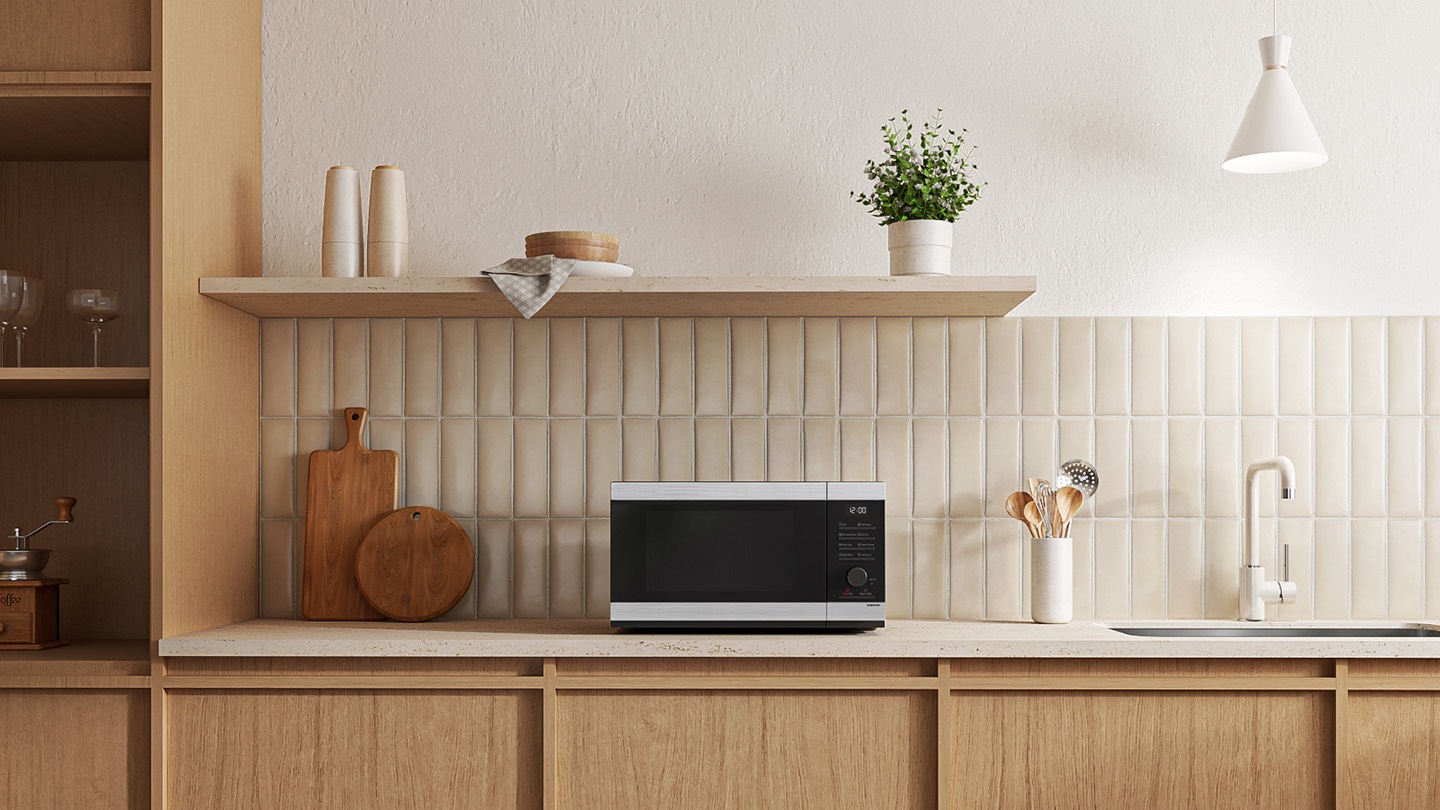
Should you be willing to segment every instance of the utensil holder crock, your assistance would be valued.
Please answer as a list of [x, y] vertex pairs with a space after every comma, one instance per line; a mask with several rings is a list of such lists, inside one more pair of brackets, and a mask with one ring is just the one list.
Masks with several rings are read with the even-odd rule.
[[1034, 622], [1052, 624], [1071, 622], [1073, 611], [1073, 543], [1070, 537], [1031, 538], [1031, 613]]

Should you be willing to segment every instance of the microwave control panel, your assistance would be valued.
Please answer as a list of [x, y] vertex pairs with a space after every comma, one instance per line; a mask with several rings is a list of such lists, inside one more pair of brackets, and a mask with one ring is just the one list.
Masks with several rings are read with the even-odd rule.
[[828, 529], [827, 602], [883, 602], [885, 597], [884, 500], [850, 500], [828, 501]]

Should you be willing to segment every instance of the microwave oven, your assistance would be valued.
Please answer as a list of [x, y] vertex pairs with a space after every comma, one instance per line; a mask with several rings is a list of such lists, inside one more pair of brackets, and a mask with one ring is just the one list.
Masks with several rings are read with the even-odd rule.
[[619, 482], [611, 484], [611, 625], [620, 628], [764, 628], [871, 629], [884, 627], [885, 607], [884, 483], [880, 482]]

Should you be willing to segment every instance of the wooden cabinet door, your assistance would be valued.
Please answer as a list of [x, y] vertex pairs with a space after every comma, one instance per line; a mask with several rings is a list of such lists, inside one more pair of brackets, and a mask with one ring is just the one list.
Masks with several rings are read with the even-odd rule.
[[1345, 792], [1350, 808], [1440, 808], [1440, 692], [1351, 692], [1348, 697], [1345, 749]]
[[4, 742], [0, 746], [0, 805], [28, 810], [140, 810], [149, 806], [150, 727], [148, 690], [0, 689], [0, 729], [4, 729]]

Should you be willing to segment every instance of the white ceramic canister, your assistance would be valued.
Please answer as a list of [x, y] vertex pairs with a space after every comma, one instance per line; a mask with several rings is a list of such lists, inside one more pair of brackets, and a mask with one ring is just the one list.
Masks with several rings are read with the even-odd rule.
[[1069, 537], [1053, 538], [1031, 538], [1031, 614], [1034, 622], [1051, 624], [1071, 622], [1073, 612], [1073, 540]]
[[364, 275], [364, 247], [359, 176], [357, 170], [349, 166], [333, 166], [327, 171], [322, 228], [322, 275], [328, 277], [359, 277]]
[[890, 262], [890, 275], [895, 276], [920, 275], [950, 275], [954, 224], [941, 220], [908, 220], [889, 224], [887, 228]]
[[407, 198], [404, 172], [396, 166], [382, 165], [376, 167], [372, 173], [370, 192], [367, 275], [373, 277], [400, 277], [408, 275], [409, 242]]

